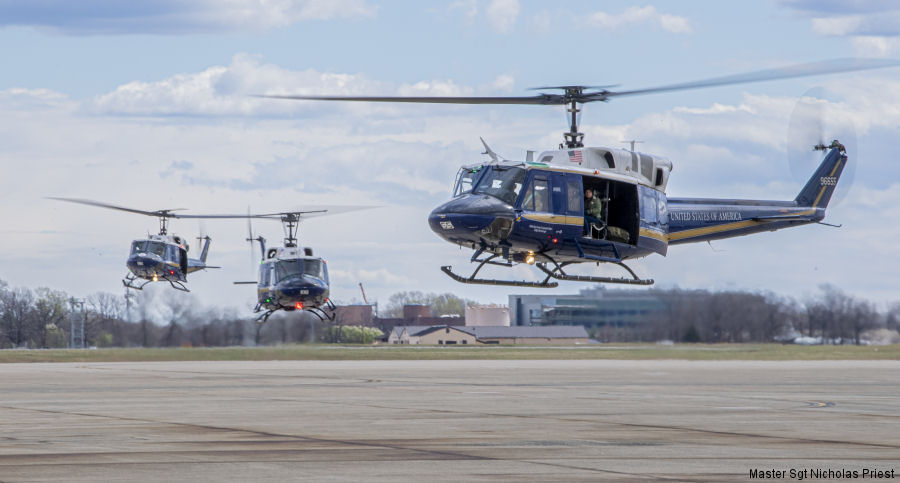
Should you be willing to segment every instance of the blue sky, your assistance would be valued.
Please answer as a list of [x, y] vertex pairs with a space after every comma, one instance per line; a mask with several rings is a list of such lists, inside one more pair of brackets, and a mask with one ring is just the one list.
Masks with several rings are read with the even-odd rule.
[[[460, 286], [437, 269], [446, 263], [467, 271], [469, 254], [440, 241], [426, 226], [427, 212], [447, 198], [457, 166], [481, 159], [480, 135], [507, 158], [522, 158], [526, 149], [551, 149], [559, 143], [565, 124], [563, 109], [531, 106], [410, 106], [322, 104], [255, 99], [250, 94], [527, 95], [527, 87], [559, 84], [616, 85], [631, 89], [840, 57], [900, 57], [900, 9], [891, 2], [568, 2], [556, 9], [543, 2], [500, 0], [429, 2], [381, 2], [373, 0], [86, 1], [0, 1], [0, 199], [9, 210], [0, 255], [0, 277], [14, 285], [55, 287], [82, 296], [100, 290], [118, 293], [129, 240], [157, 227], [152, 219], [47, 201], [44, 196], [84, 197], [146, 209], [187, 208], [194, 212], [275, 211], [313, 204], [375, 204], [384, 208], [311, 220], [300, 227], [303, 240], [329, 259], [336, 300], [359, 299], [357, 283], [382, 302], [398, 290], [450, 291], [488, 303], [505, 301], [510, 289]], [[900, 168], [893, 158], [900, 120], [900, 69], [880, 70], [620, 99], [588, 105], [582, 122], [588, 145], [620, 146], [621, 139], [643, 139], [640, 150], [669, 157], [675, 164], [668, 195], [792, 199], [804, 180], [791, 176], [787, 158], [789, 116], [801, 95], [817, 85], [827, 92], [829, 117], [854, 121], [858, 137], [857, 170], [847, 198], [829, 211], [828, 222], [845, 224], [841, 230], [814, 226], [715, 243], [672, 248], [667, 256], [636, 261], [637, 271], [667, 287], [768, 290], [800, 298], [814, 294], [819, 283], [831, 283], [857, 295], [884, 303], [896, 299], [900, 266], [897, 247]], [[198, 302], [246, 309], [253, 304], [253, 291], [230, 283], [252, 275], [243, 222], [172, 223], [174, 230], [191, 236], [202, 228], [214, 238], [210, 262], [225, 266], [220, 272], [195, 274], [189, 281]], [[281, 233], [278, 224], [256, 228], [275, 242]], [[581, 286], [566, 283], [556, 292], [573, 293]]]

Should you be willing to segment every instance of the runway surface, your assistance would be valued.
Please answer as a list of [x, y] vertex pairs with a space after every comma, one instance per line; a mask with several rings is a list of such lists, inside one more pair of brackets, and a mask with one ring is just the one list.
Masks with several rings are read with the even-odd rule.
[[768, 362], [591, 361], [480, 361], [200, 362], [57, 364], [0, 364], [0, 481], [399, 481], [524, 481], [749, 481], [751, 469], [893, 470], [900, 479], [900, 361]]

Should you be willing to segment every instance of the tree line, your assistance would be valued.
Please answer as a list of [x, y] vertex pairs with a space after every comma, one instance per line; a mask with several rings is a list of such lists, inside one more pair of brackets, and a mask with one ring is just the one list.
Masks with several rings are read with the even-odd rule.
[[900, 343], [900, 301], [880, 310], [870, 301], [852, 296], [831, 285], [821, 285], [818, 294], [802, 301], [769, 293], [670, 289], [648, 291], [663, 301], [661, 310], [647, 313], [629, 328], [601, 327], [596, 329], [594, 336], [600, 341], [654, 341], [667, 340], [679, 342], [732, 343], [752, 342], [793, 341], [804, 339], [806, 343], [841, 344], [861, 344], [868, 338], [879, 338], [877, 342]]
[[[303, 342], [334, 342], [369, 343], [380, 336], [372, 331], [346, 327], [336, 328], [305, 312], [277, 313], [265, 325], [257, 324], [253, 318], [234, 309], [220, 309], [201, 306], [192, 295], [165, 290], [140, 292], [131, 299], [103, 292], [87, 296], [81, 305], [73, 305], [71, 296], [65, 292], [43, 287], [35, 289], [12, 287], [0, 279], [0, 348], [61, 348], [70, 345], [72, 322], [84, 321], [84, 346], [109, 347], [184, 347], [264, 345]], [[668, 340], [680, 342], [760, 342], [783, 341], [804, 337], [824, 343], [862, 343], [866, 338], [881, 337], [883, 342], [900, 342], [900, 301], [880, 310], [872, 302], [850, 295], [831, 285], [822, 285], [817, 295], [801, 301], [768, 293], [671, 289], [643, 291], [661, 300], [663, 309], [649, 312], [632, 324], [625, 326], [606, 325], [591, 329], [591, 336], [603, 342]], [[473, 302], [448, 293], [438, 294], [411, 291], [392, 294], [381, 317], [401, 316], [403, 304], [418, 303], [429, 305], [434, 316], [455, 314], [462, 315]]]
[[45, 288], [32, 289], [11, 286], [0, 280], [0, 348], [64, 348], [70, 346], [72, 325], [77, 328], [84, 323], [84, 347], [196, 347], [266, 345], [302, 342], [367, 341], [372, 338], [369, 332], [361, 336], [358, 331], [346, 328], [336, 338], [319, 319], [305, 312], [279, 313], [272, 316], [266, 324], [257, 324], [254, 318], [231, 309], [220, 309], [201, 306], [192, 295], [168, 290], [154, 291], [147, 290], [131, 295], [130, 299], [104, 292], [95, 293], [73, 305], [74, 299], [66, 292]]

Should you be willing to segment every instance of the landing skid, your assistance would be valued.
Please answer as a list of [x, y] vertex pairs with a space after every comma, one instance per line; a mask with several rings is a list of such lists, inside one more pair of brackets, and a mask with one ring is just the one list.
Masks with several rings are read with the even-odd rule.
[[[319, 308], [320, 307], [312, 307], [305, 310], [319, 318], [323, 322], [334, 322], [334, 318], [338, 315], [334, 311], [335, 307], [331, 300], [332, 299], [325, 299], [325, 309]], [[326, 312], [325, 310], [326, 309], [331, 311], [331, 313]]]
[[654, 279], [642, 279], [638, 277], [631, 268], [621, 262], [608, 262], [622, 267], [629, 272], [632, 278], [602, 277], [579, 275], [571, 275], [564, 272], [563, 268], [568, 265], [574, 262], [569, 262], [557, 263], [551, 259], [554, 267], [548, 268], [546, 263], [537, 263], [536, 266], [550, 277], [560, 280], [585, 282], [604, 283], [626, 284], [635, 285], [653, 285]]
[[[144, 286], [152, 282], [152, 280], [148, 280], [140, 279], [132, 274], [130, 272], [122, 281], [123, 285], [127, 288], [138, 290], [142, 290]], [[140, 285], [136, 285], [135, 282], [137, 280], [144, 280]]]
[[[131, 289], [142, 290], [144, 286], [154, 281], [152, 280], [140, 279], [130, 272], [122, 281], [124, 286]], [[173, 281], [169, 280], [170, 285], [175, 289], [185, 292], [190, 292], [190, 290], [179, 281]], [[144, 280], [140, 285], [136, 285], [134, 282], [138, 280]]]
[[479, 265], [468, 278], [463, 277], [453, 272], [451, 266], [442, 266], [441, 270], [446, 274], [458, 282], [462, 283], [471, 284], [510, 286], [544, 288], [554, 288], [558, 286], [558, 282], [549, 282], [550, 276], [548, 276], [541, 282], [500, 280], [496, 279], [486, 279], [476, 278], [479, 271], [486, 264], [498, 265], [502, 266], [511, 267], [511, 263], [502, 263], [493, 260], [499, 255], [493, 254], [485, 259], [478, 260], [473, 257], [473, 261], [480, 261]]
[[549, 260], [553, 267], [548, 268], [548, 263], [540, 262], [535, 265], [546, 274], [546, 278], [540, 282], [487, 279], [477, 278], [477, 274], [485, 264], [490, 264], [511, 267], [512, 263], [505, 263], [494, 261], [498, 254], [493, 254], [484, 259], [477, 259], [478, 251], [473, 257], [473, 261], [480, 262], [472, 274], [467, 278], [454, 273], [451, 266], [442, 266], [441, 270], [459, 283], [474, 284], [542, 288], [553, 288], [558, 286], [558, 282], [550, 281], [551, 278], [559, 280], [584, 282], [639, 285], [650, 285], [654, 284], [654, 279], [642, 279], [637, 276], [632, 269], [617, 259], [603, 259], [603, 263], [610, 263], [623, 267], [633, 278], [602, 277], [579, 275], [571, 275], [566, 273], [563, 268], [571, 264], [584, 262], [566, 262], [558, 263], [546, 254], [540, 255]]
[[[326, 299], [325, 304], [325, 309], [318, 307], [303, 308], [303, 310], [316, 316], [323, 322], [333, 322], [336, 317], [336, 312], [335, 314], [336, 307], [330, 299]], [[256, 318], [256, 323], [261, 325], [266, 323], [268, 319], [271, 315], [279, 310], [284, 310], [279, 308], [277, 309], [269, 309]], [[261, 309], [257, 306], [257, 312]], [[330, 311], [330, 315], [327, 311], [326, 310]]]

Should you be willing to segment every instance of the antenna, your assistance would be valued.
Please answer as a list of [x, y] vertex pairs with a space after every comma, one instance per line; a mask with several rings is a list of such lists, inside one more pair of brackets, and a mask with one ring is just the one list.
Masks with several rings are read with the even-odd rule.
[[624, 140], [619, 142], [630, 144], [630, 150], [631, 152], [635, 152], [635, 144], [642, 143], [644, 143], [644, 141], [636, 140]]

